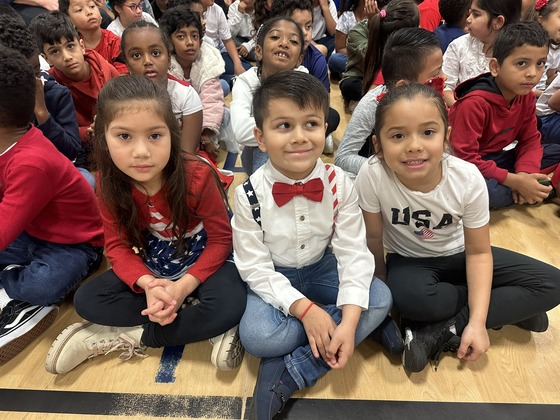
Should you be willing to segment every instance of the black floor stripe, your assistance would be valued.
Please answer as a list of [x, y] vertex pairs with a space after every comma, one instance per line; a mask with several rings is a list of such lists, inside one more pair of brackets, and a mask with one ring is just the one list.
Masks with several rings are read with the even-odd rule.
[[[174, 417], [240, 419], [242, 410], [242, 397], [207, 396], [182, 396], [143, 394], [129, 394], [59, 391], [0, 389], [0, 411], [57, 413], [91, 415]], [[541, 404], [421, 402], [395, 401], [291, 399], [281, 414], [274, 419], [283, 420], [376, 419], [420, 420], [445, 419], [459, 420], [464, 419], [491, 420], [558, 420], [560, 416], [560, 405]], [[251, 405], [250, 398], [246, 405]]]

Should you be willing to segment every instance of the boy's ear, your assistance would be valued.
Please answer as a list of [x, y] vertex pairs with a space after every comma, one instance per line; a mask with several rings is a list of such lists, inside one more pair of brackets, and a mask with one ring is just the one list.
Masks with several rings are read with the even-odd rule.
[[383, 152], [382, 152], [379, 140], [376, 135], [373, 135], [372, 137], [372, 141], [375, 155], [380, 158], [384, 157], [383, 156]]
[[85, 53], [85, 46], [84, 42], [82, 38], [79, 39], [79, 44], [82, 50], [82, 53]]
[[400, 87], [405, 85], [409, 83], [409, 82], [403, 79], [398, 80], [395, 84], [395, 87]]
[[498, 31], [504, 26], [505, 22], [505, 17], [502, 15], [500, 15], [498, 16], [492, 20], [491, 24], [492, 28], [494, 31]]
[[266, 152], [266, 146], [264, 142], [264, 136], [262, 130], [257, 127], [255, 127], [254, 130], [254, 136], [257, 141], [259, 149], [263, 152]]
[[490, 72], [493, 77], [495, 77], [497, 76], [499, 72], [500, 66], [496, 58], [491, 58], [489, 65]]

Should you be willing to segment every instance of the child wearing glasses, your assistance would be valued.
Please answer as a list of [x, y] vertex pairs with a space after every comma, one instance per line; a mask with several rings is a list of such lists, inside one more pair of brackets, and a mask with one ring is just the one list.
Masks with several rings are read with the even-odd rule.
[[117, 16], [114, 21], [110, 23], [107, 29], [120, 37], [124, 31], [132, 22], [145, 21], [158, 25], [154, 18], [149, 14], [143, 11], [143, 0], [109, 0], [109, 4], [111, 8]]

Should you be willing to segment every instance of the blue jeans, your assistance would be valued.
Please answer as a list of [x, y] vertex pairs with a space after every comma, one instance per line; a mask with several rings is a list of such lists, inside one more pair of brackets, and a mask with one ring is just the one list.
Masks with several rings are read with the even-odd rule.
[[[222, 52], [221, 54], [223, 59], [225, 63], [225, 71], [220, 77], [220, 79], [224, 80], [228, 83], [231, 88], [232, 84], [232, 80], [235, 75], [234, 65], [232, 60], [227, 52]], [[253, 67], [252, 63], [248, 61], [243, 58], [239, 58], [244, 69], [247, 70]]]
[[540, 130], [542, 135], [542, 143], [551, 143], [560, 144], [560, 114], [556, 112], [552, 113], [552, 114], [541, 117], [542, 126]]
[[[512, 189], [500, 183], [495, 179], [486, 179], [489, 196], [489, 207], [492, 209], [504, 207], [514, 204], [512, 196]], [[495, 162], [499, 168], [507, 169], [510, 172], [514, 172], [516, 158], [515, 149], [507, 150], [485, 155], [482, 159], [487, 160], [491, 160]], [[541, 169], [545, 169], [560, 163], [560, 144], [549, 143], [543, 145], [543, 156], [541, 162]]]
[[[280, 311], [265, 302], [253, 292], [249, 290], [246, 309], [240, 323], [240, 338], [247, 351], [258, 357], [283, 357], [288, 370], [300, 389], [314, 385], [319, 378], [331, 369], [322, 358], [314, 358], [302, 322], [293, 316], [286, 316]], [[342, 318], [342, 311], [335, 306], [339, 288], [339, 282], [336, 257], [328, 249], [322, 259], [316, 263], [299, 269], [276, 267], [276, 271], [287, 277], [293, 286], [311, 300], [323, 305], [322, 307], [338, 325]], [[385, 319], [392, 305], [392, 299], [388, 287], [381, 281], [374, 278], [370, 288], [368, 310], [362, 311], [355, 335], [355, 345], [359, 344]]]
[[14, 264], [20, 266], [7, 270], [0, 271], [0, 286], [4, 287], [10, 298], [27, 302], [36, 305], [47, 306], [62, 300], [70, 291], [73, 287], [98, 268], [102, 258], [101, 248], [95, 248], [87, 243], [71, 245], [57, 244], [37, 239], [24, 232], [4, 250], [0, 251], [0, 266], [6, 266]]
[[347, 60], [347, 55], [343, 53], [333, 53], [329, 59], [328, 64], [329, 69], [331, 73], [340, 77], [344, 71], [345, 73]]
[[241, 160], [242, 166], [248, 176], [251, 176], [254, 172], [268, 161], [269, 157], [268, 153], [261, 151], [258, 147], [254, 146], [246, 146], [243, 150], [241, 154]]

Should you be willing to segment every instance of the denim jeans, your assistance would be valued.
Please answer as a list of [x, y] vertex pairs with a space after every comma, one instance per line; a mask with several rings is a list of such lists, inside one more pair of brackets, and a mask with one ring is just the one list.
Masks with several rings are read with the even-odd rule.
[[[319, 378], [331, 369], [326, 362], [313, 356], [302, 322], [293, 316], [286, 316], [280, 311], [265, 302], [253, 292], [249, 291], [247, 299], [247, 306], [240, 323], [240, 335], [242, 343], [248, 352], [258, 357], [283, 357], [288, 370], [300, 389], [314, 385]], [[276, 271], [287, 277], [293, 286], [307, 297], [317, 303], [339, 324], [342, 318], [342, 310], [336, 307], [336, 301], [339, 289], [339, 282], [336, 257], [328, 249], [322, 259], [316, 263], [299, 269], [276, 267]], [[388, 287], [381, 281], [374, 278], [370, 288], [368, 310], [362, 311], [355, 335], [355, 346], [364, 340], [386, 317], [391, 307], [392, 299]]]
[[329, 69], [331, 73], [337, 75], [339, 78], [345, 72], [346, 68], [347, 59], [347, 55], [343, 53], [333, 53], [329, 59], [328, 64]]
[[560, 144], [560, 114], [556, 112], [552, 113], [552, 114], [541, 117], [542, 125], [540, 130], [542, 135], [542, 143], [553, 143]]
[[0, 251], [0, 266], [19, 265], [10, 269], [0, 271], [0, 284], [6, 291], [10, 298], [27, 302], [36, 305], [47, 306], [62, 300], [69, 293], [71, 289], [99, 267], [102, 257], [101, 248], [96, 248], [86, 243], [71, 245], [58, 244], [37, 239], [24, 232], [4, 250]]

